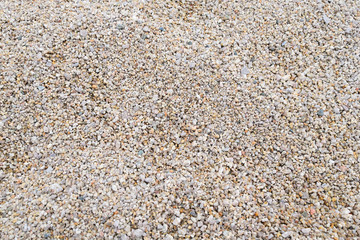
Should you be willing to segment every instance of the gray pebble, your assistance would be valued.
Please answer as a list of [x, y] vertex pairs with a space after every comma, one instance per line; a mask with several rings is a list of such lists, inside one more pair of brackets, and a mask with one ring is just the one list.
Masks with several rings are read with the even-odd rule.
[[122, 234], [120, 237], [121, 240], [129, 240], [129, 238], [126, 234]]
[[244, 66], [241, 70], [241, 75], [245, 76], [250, 73], [249, 68], [248, 70], [247, 66]]
[[311, 233], [311, 229], [309, 228], [304, 228], [300, 230], [302, 231], [301, 232], [305, 235], [307, 236], [308, 235]]
[[196, 217], [197, 217], [197, 215], [196, 211], [193, 210], [190, 212], [191, 216]]
[[171, 235], [167, 234], [164, 239], [165, 240], [173, 240], [174, 239]]
[[124, 30], [125, 28], [126, 27], [122, 24], [118, 24], [116, 28], [119, 30]]
[[132, 233], [135, 238], [141, 238], [145, 235], [144, 231], [140, 229], [136, 229], [135, 231], [134, 229]]
[[81, 37], [85, 38], [87, 35], [88, 34], [86, 30], [80, 30], [80, 33], [79, 33]]
[[317, 115], [321, 117], [324, 116], [324, 111], [325, 110], [321, 109], [319, 111], [318, 109]]
[[50, 190], [54, 192], [54, 193], [58, 193], [62, 191], [63, 190], [63, 186], [62, 188], [59, 184], [55, 183], [56, 184], [53, 184], [50, 186]]
[[175, 218], [175, 220], [173, 222], [174, 225], [177, 226], [180, 224], [181, 220], [180, 218]]
[[65, 79], [69, 81], [71, 79], [71, 75], [67, 73], [64, 74]]
[[287, 231], [283, 233], [282, 236], [284, 238], [286, 238], [291, 237], [292, 233], [291, 231]]
[[323, 18], [324, 22], [327, 24], [329, 24], [331, 20], [330, 21], [330, 17], [329, 19], [324, 13]]
[[82, 201], [85, 201], [86, 197], [85, 199], [85, 196], [78, 196], [78, 199]]

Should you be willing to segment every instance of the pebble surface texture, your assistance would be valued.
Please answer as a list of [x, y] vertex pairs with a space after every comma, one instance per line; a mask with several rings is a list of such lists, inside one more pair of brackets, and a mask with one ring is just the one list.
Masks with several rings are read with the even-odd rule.
[[358, 0], [320, 1], [273, 0], [249, 1], [118, 1], [114, 2], [80, 1], [26, 1], [0, 0], [0, 239], [7, 239], [324, 239], [354, 239], [360, 236], [360, 158], [360, 4]]

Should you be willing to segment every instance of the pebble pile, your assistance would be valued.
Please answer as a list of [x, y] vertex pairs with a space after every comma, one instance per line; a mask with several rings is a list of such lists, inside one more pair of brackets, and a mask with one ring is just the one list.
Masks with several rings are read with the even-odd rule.
[[0, 239], [7, 239], [324, 239], [352, 239], [360, 236], [360, 6], [359, 0], [319, 1], [284, 0], [196, 1], [149, 0], [117, 1], [24, 1], [0, 0]]

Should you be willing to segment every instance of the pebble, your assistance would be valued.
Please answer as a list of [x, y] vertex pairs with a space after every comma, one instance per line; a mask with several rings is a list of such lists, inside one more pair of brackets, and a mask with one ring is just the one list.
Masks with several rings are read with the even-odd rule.
[[79, 196], [78, 199], [82, 201], [85, 201], [86, 197], [85, 199], [85, 196]]
[[46, 169], [46, 173], [52, 173], [53, 169], [51, 166]]
[[145, 235], [143, 231], [144, 230], [138, 229], [137, 229], [133, 231], [133, 236], [136, 238], [141, 238]]
[[173, 222], [174, 225], [177, 226], [180, 224], [181, 220], [180, 218], [175, 218], [175, 220]]
[[304, 192], [303, 194], [302, 192], [302, 198], [306, 200], [307, 198], [308, 200], [309, 196], [308, 192]]
[[86, 30], [80, 30], [80, 32], [79, 33], [81, 37], [85, 38], [87, 35], [88, 34]]
[[331, 20], [330, 19], [330, 18], [325, 15], [323, 15], [323, 19], [326, 24], [329, 24]]
[[197, 213], [193, 210], [190, 212], [191, 216], [196, 217], [197, 217]]
[[120, 237], [121, 240], [129, 240], [129, 238], [126, 234], [122, 234]]
[[118, 30], [124, 30], [125, 28], [126, 27], [122, 24], [118, 24], [117, 27]]
[[71, 75], [67, 73], [66, 74], [65, 72], [64, 77], [68, 82], [71, 78]]
[[292, 233], [291, 231], [287, 231], [283, 233], [282, 236], [284, 238], [286, 238], [291, 237]]
[[144, 181], [147, 183], [153, 183], [154, 179], [152, 177], [148, 177], [147, 179], [146, 177]]
[[171, 235], [167, 234], [164, 239], [165, 240], [173, 240], [174, 239]]
[[245, 76], [250, 73], [250, 72], [246, 66], [244, 66], [241, 70], [241, 75]]
[[349, 216], [350, 212], [350, 210], [346, 208], [344, 208], [341, 212], [342, 216], [345, 218], [347, 218]]
[[300, 230], [302, 231], [301, 232], [305, 235], [307, 236], [308, 235], [311, 233], [311, 229], [309, 228], [304, 228]]
[[63, 187], [56, 183], [54, 185], [53, 183], [50, 187], [50, 190], [54, 192], [54, 193], [58, 193], [62, 191], [63, 191]]
[[324, 111], [325, 110], [321, 109], [317, 112], [317, 115], [321, 117], [324, 116]]

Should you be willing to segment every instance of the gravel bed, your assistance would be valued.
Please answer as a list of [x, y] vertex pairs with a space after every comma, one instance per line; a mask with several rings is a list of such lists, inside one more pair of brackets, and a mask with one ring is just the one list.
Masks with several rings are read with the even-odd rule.
[[248, 0], [232, 1], [60, 1], [56, 0], [30, 1], [2, 0], [0, 4], [0, 239], [7, 239], [330, 239], [354, 239], [360, 235], [360, 6], [358, 0], [348, 1]]

